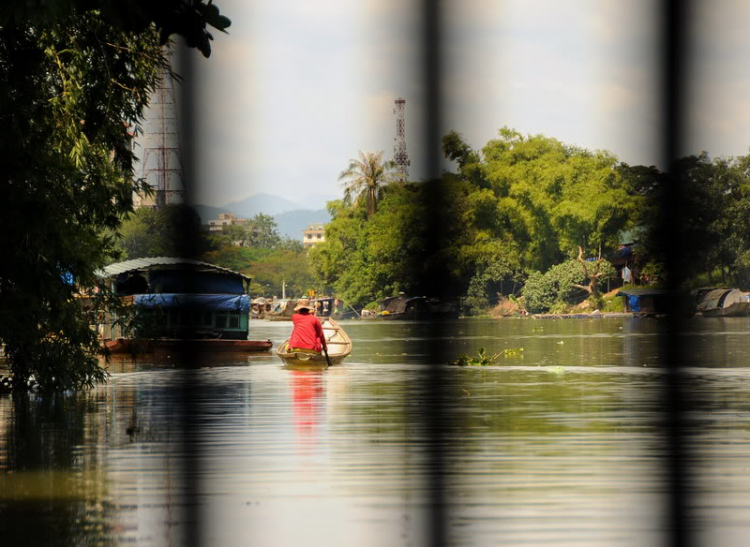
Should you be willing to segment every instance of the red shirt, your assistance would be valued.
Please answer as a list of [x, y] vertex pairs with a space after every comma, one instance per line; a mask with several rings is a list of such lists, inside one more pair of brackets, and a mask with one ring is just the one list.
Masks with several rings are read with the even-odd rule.
[[293, 348], [310, 349], [320, 352], [322, 347], [321, 340], [324, 336], [323, 330], [320, 320], [314, 315], [296, 313], [292, 315], [292, 321], [294, 325], [293, 331], [289, 341], [289, 347]]

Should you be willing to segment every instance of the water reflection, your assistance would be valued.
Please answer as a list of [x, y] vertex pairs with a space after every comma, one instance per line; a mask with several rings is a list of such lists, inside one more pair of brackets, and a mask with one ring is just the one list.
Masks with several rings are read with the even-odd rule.
[[112, 508], [107, 499], [108, 479], [103, 464], [103, 452], [98, 448], [103, 439], [101, 418], [94, 413], [100, 398], [95, 395], [79, 398], [64, 394], [43, 398], [34, 394], [20, 394], [15, 396], [0, 397], [0, 536], [4, 545], [77, 545], [91, 541], [98, 544], [108, 544], [111, 537], [111, 524]]
[[[314, 369], [286, 369], [273, 354], [217, 356], [188, 372], [168, 357], [113, 361], [111, 383], [94, 391], [42, 398], [34, 394], [0, 397], [0, 536], [4, 545], [72, 545], [92, 544], [183, 545], [194, 514], [203, 524], [200, 539], [204, 545], [425, 545], [430, 462], [424, 450], [429, 438], [422, 415], [428, 395], [424, 371], [441, 373], [447, 415], [445, 452], [449, 531], [451, 544], [661, 545], [664, 501], [661, 384], [663, 377], [656, 353], [659, 323], [651, 320], [529, 321], [456, 321], [443, 363], [424, 363], [436, 335], [429, 325], [417, 323], [344, 323], [356, 347], [344, 366]], [[743, 545], [750, 532], [750, 477], [745, 464], [750, 454], [749, 320], [691, 321], [692, 356], [690, 424], [698, 519], [695, 534], [707, 544]], [[497, 367], [453, 368], [444, 364], [462, 353], [475, 353], [480, 345], [492, 352], [524, 347], [522, 356], [503, 357]], [[288, 334], [288, 325], [255, 324], [256, 336], [281, 340]], [[194, 415], [189, 423], [183, 418], [183, 395], [189, 394]], [[196, 491], [187, 490], [185, 470], [193, 468]]]
[[294, 422], [300, 454], [314, 453], [316, 441], [316, 431], [322, 410], [324, 395], [323, 374], [325, 369], [321, 367], [315, 367], [310, 370], [290, 370], [290, 385], [292, 392], [292, 401], [294, 413]]

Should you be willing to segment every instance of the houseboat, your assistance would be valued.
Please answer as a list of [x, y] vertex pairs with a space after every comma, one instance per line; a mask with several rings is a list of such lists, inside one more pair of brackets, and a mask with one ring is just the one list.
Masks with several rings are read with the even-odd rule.
[[747, 315], [750, 308], [750, 301], [745, 293], [737, 289], [729, 289], [723, 288], [707, 291], [695, 310], [705, 317], [734, 317]]
[[428, 320], [455, 319], [459, 316], [457, 304], [449, 302], [443, 302], [435, 298], [419, 297], [409, 297], [402, 293], [397, 296], [386, 298], [379, 302], [380, 310], [374, 315], [367, 316], [363, 315], [362, 318], [388, 320]]
[[152, 257], [132, 260], [111, 265], [98, 272], [103, 284], [117, 295], [126, 307], [133, 307], [135, 320], [131, 329], [124, 329], [119, 318], [111, 314], [98, 324], [98, 329], [105, 347], [112, 353], [178, 349], [241, 352], [271, 350], [272, 340], [249, 340], [249, 322], [250, 298], [247, 292], [250, 278], [237, 272], [201, 261], [170, 257]]

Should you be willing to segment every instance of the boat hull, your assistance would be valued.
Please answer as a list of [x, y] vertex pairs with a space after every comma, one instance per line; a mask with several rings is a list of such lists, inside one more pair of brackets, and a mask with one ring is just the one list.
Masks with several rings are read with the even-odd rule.
[[140, 340], [120, 338], [103, 342], [104, 348], [114, 354], [125, 354], [179, 351], [208, 353], [221, 352], [229, 352], [240, 353], [269, 351], [274, 343], [270, 340], [235, 340], [213, 339], [160, 339]]
[[[279, 356], [286, 365], [291, 366], [319, 366], [329, 366], [324, 355], [314, 355], [298, 353], [286, 354], [279, 354]], [[331, 365], [337, 365], [342, 363], [346, 356], [329, 356], [331, 361]]]
[[750, 307], [750, 303], [744, 302], [736, 302], [728, 306], [710, 309], [705, 309], [701, 312], [704, 317], [739, 317], [746, 316]]

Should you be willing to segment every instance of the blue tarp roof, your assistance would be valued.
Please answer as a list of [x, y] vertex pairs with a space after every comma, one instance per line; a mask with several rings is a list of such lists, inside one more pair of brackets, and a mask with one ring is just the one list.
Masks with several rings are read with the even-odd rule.
[[250, 299], [249, 295], [229, 295], [207, 294], [181, 294], [163, 293], [161, 294], [144, 294], [134, 295], [134, 305], [143, 308], [154, 308], [161, 307], [170, 308], [174, 307], [187, 308], [197, 308], [202, 310], [221, 311], [242, 311], [247, 312], [250, 308]]

